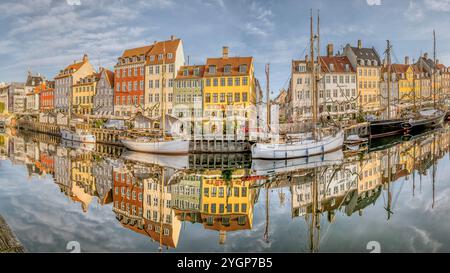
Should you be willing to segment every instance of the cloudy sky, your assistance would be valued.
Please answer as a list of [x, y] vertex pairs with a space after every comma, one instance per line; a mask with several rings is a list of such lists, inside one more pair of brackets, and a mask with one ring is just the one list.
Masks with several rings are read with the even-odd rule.
[[448, 27], [450, 23], [450, 0], [352, 0], [336, 1], [284, 0], [280, 1], [234, 0], [192, 0], [188, 1], [168, 0], [140, 0], [136, 1], [108, 0], [8, 0], [0, 2], [0, 82], [24, 81], [28, 68], [52, 78], [60, 69], [87, 53], [95, 66], [113, 67], [118, 56], [127, 48], [142, 46], [174, 35], [183, 39], [185, 55], [190, 57], [190, 63], [203, 63], [207, 57], [219, 56], [223, 45], [229, 45], [231, 55], [254, 56], [257, 76], [264, 85], [264, 63], [271, 63], [271, 83], [274, 94], [287, 85], [291, 60], [305, 55], [308, 39], [309, 9], [320, 9], [321, 19], [321, 41], [323, 54], [326, 43], [334, 42], [336, 52], [348, 43], [355, 45], [358, 39], [363, 39], [363, 46], [374, 46], [382, 55], [386, 39], [390, 39], [394, 47], [394, 61], [402, 62], [405, 55], [409, 55], [411, 60], [417, 58], [421, 51], [432, 53], [432, 30], [436, 28], [438, 57], [445, 65], [450, 65], [450, 34]]

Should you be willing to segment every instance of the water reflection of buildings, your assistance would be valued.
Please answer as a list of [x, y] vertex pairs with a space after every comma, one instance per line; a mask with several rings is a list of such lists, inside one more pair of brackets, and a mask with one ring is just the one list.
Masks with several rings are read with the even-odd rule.
[[159, 243], [161, 250], [163, 246], [174, 248], [177, 247], [181, 226], [180, 221], [176, 218], [172, 208], [172, 193], [169, 184], [170, 179], [175, 170], [154, 165], [130, 160], [123, 160], [122, 164], [114, 169], [113, 173], [114, 189], [114, 211], [118, 219], [123, 226], [142, 234], [149, 236], [152, 240]]
[[[189, 221], [207, 230], [217, 231], [218, 243], [226, 243], [226, 235], [231, 232], [253, 229], [253, 208], [259, 197], [259, 183], [263, 183], [269, 192], [270, 188], [289, 189], [291, 193], [291, 217], [304, 217], [314, 230], [320, 228], [320, 215], [324, 214], [329, 222], [335, 222], [338, 215], [362, 215], [364, 210], [379, 200], [383, 202], [389, 219], [395, 209], [394, 194], [395, 181], [406, 179], [412, 184], [414, 194], [417, 176], [435, 175], [437, 168], [436, 162], [449, 151], [450, 133], [437, 131], [413, 138], [409, 141], [399, 141], [396, 145], [386, 146], [364, 154], [348, 156], [339, 164], [264, 176], [254, 176], [251, 171], [249, 158], [243, 155], [224, 156], [212, 155], [197, 155], [188, 157], [187, 164], [191, 169], [173, 169], [174, 161], [166, 158], [162, 162], [172, 163], [172, 167], [139, 158], [134, 156], [119, 157], [120, 151], [111, 147], [98, 146], [89, 151], [61, 144], [54, 138], [31, 134], [26, 136], [5, 134], [0, 135], [0, 154], [15, 164], [26, 165], [30, 175], [51, 175], [55, 183], [69, 199], [80, 204], [83, 211], [87, 212], [90, 204], [96, 197], [101, 205], [112, 203], [112, 209], [121, 225], [148, 238], [161, 247], [177, 248], [183, 225]], [[270, 204], [266, 204], [268, 217]], [[264, 200], [270, 202], [268, 194]]]

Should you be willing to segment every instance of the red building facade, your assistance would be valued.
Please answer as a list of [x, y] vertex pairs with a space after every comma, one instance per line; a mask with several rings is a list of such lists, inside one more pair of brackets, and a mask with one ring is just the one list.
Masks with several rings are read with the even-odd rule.
[[53, 110], [54, 108], [54, 91], [55, 83], [51, 81], [44, 82], [41, 86], [39, 94], [39, 105], [40, 111], [44, 111]]
[[146, 57], [154, 45], [152, 45], [143, 47], [125, 50], [115, 66], [114, 91], [114, 111], [116, 116], [128, 116], [139, 111], [143, 112], [144, 103], [145, 71]]
[[129, 219], [134, 220], [138, 222], [142, 222], [143, 210], [143, 187], [142, 180], [136, 178], [130, 175], [126, 170], [121, 168], [113, 169], [113, 193], [114, 211], [118, 214], [125, 216]]

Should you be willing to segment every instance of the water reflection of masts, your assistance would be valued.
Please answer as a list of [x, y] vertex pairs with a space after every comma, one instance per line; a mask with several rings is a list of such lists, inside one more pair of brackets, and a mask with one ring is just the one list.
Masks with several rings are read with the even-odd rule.
[[270, 206], [269, 193], [270, 183], [267, 183], [266, 186], [266, 222], [264, 236], [264, 241], [267, 243], [269, 243], [269, 210]]
[[160, 218], [160, 222], [159, 241], [159, 250], [161, 253], [162, 249], [162, 243], [163, 225], [163, 219], [164, 217], [163, 212], [164, 214], [163, 205], [164, 201], [163, 197], [164, 191], [165, 171], [165, 169], [163, 168], [161, 168], [160, 191], [159, 206], [160, 214], [159, 212]]
[[434, 210], [435, 200], [435, 187], [436, 169], [436, 149], [435, 151], [436, 145], [436, 140], [435, 133], [433, 133], [433, 149], [432, 154], [433, 152], [432, 159], [433, 164], [432, 169], [432, 207]]
[[387, 212], [387, 220], [390, 220], [391, 214], [393, 214], [392, 209], [391, 211], [392, 196], [390, 188], [391, 180], [392, 180], [391, 173], [392, 173], [391, 166], [391, 149], [388, 149], [388, 181], [387, 185], [388, 203], [386, 208], [385, 208]]

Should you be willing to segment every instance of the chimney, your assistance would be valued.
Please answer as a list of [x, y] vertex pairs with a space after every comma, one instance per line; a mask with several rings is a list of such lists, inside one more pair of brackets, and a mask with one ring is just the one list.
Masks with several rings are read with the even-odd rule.
[[176, 38], [174, 35], [170, 35], [172, 36], [170, 37], [172, 41]]
[[405, 56], [405, 65], [409, 65], [409, 57], [407, 56]]
[[426, 59], [428, 59], [428, 53], [424, 53], [423, 57]]
[[327, 45], [327, 55], [328, 57], [332, 57], [333, 55], [333, 44], [331, 43]]
[[360, 40], [358, 40], [358, 48], [361, 49], [362, 47], [362, 41]]
[[86, 54], [84, 54], [83, 58], [83, 62], [89, 61], [88, 60], [88, 55]]
[[228, 46], [223, 46], [223, 58], [226, 59], [227, 59], [229, 54], [229, 50]]
[[437, 58], [436, 60], [436, 64], [439, 64], [439, 60]]

